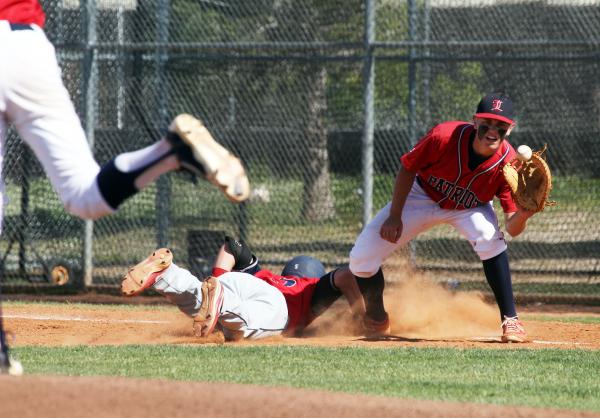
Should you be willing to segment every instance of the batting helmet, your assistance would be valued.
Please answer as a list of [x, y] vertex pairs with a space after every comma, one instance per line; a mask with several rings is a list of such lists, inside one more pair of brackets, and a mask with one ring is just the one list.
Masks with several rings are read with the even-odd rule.
[[325, 269], [322, 263], [316, 259], [312, 257], [304, 255], [300, 255], [295, 257], [289, 261], [287, 263], [284, 267], [281, 274], [283, 276], [293, 276], [300, 277], [319, 278], [325, 275], [326, 273]]

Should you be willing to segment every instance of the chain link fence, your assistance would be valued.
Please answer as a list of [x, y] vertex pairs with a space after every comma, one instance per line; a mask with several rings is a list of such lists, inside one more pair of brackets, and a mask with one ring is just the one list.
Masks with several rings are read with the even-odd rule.
[[[501, 1], [497, 0], [311, 0], [296, 2], [289, 0], [42, 0], [47, 16], [46, 34], [56, 47], [63, 75], [98, 161], [102, 164], [118, 153], [148, 146], [163, 135], [172, 117], [185, 111], [202, 119], [217, 138], [245, 161], [253, 187], [252, 199], [236, 207], [204, 181], [194, 184], [185, 174], [171, 173], [124, 204], [116, 215], [94, 222], [83, 222], [65, 213], [34, 157], [10, 130], [3, 173], [10, 203], [6, 206], [0, 265], [9, 288], [30, 287], [65, 293], [69, 286], [56, 286], [68, 273], [70, 287], [115, 288], [124, 272], [158, 246], [170, 246], [178, 263], [203, 275], [225, 234], [244, 238], [268, 267], [278, 270], [293, 254], [311, 254], [330, 267], [346, 263], [350, 249], [364, 222], [390, 199], [399, 159], [433, 124], [452, 119], [470, 120], [481, 95], [500, 88], [512, 96], [518, 111], [518, 126], [511, 136], [512, 145], [527, 144], [536, 149], [548, 143], [548, 160], [555, 178], [552, 196], [559, 204], [531, 219], [528, 230], [508, 245], [518, 295], [558, 296], [571, 300], [600, 298], [600, 216], [595, 208], [600, 200], [600, 1], [592, 0]], [[424, 234], [386, 264], [389, 281], [399, 280], [414, 267], [430, 271], [433, 278], [461, 283], [462, 287], [487, 289], [478, 257], [455, 231], [441, 227]]]

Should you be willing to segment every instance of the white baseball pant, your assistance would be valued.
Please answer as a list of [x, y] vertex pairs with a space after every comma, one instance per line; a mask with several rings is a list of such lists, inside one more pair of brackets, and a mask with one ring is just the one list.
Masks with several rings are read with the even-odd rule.
[[391, 243], [380, 237], [380, 229], [383, 223], [389, 217], [391, 202], [381, 209], [378, 213], [360, 233], [350, 253], [350, 269], [354, 275], [365, 278], [373, 276], [379, 269], [386, 258], [399, 248], [404, 246], [412, 239], [434, 226], [442, 224], [448, 224], [452, 226], [469, 241], [481, 260], [489, 259], [505, 251], [507, 247], [504, 237], [498, 226], [498, 220], [491, 202], [479, 207], [463, 210], [455, 210], [443, 209], [426, 194], [415, 180], [407, 198], [402, 214], [403, 231], [397, 243]]
[[[287, 325], [288, 317], [287, 306], [283, 294], [274, 287], [247, 273], [237, 272], [229, 272], [218, 277], [224, 291], [223, 302], [218, 322], [222, 325], [226, 339], [236, 339], [240, 336], [250, 339], [258, 339], [281, 334]], [[179, 308], [186, 315], [192, 318], [198, 315], [202, 303], [201, 282], [187, 270], [172, 263], [157, 280], [153, 286], [155, 290], [163, 295]]]
[[[96, 183], [99, 166], [93, 157], [77, 114], [61, 78], [61, 71], [57, 61], [54, 48], [41, 29], [32, 24], [33, 30], [24, 30], [12, 31], [7, 21], [0, 21], [0, 155], [4, 154], [8, 124], [12, 123], [20, 136], [32, 150], [42, 165], [46, 173], [68, 212], [85, 219], [95, 219], [115, 211], [103, 199]], [[4, 192], [2, 187], [2, 201], [4, 204]]]

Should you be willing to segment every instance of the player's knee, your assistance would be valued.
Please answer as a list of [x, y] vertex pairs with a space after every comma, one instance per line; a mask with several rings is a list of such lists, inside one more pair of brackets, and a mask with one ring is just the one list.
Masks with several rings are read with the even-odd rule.
[[361, 277], [365, 278], [374, 276], [381, 267], [381, 260], [377, 257], [375, 257], [371, 254], [362, 254], [356, 250], [355, 246], [350, 253], [350, 262], [347, 264], [351, 272], [357, 277]]
[[114, 211], [103, 199], [97, 190], [92, 187], [80, 191], [68, 193], [66, 192], [61, 193], [61, 199], [66, 211], [71, 214], [85, 220], [95, 220], [114, 212]]
[[379, 260], [368, 257], [364, 257], [354, 255], [351, 253], [350, 255], [349, 268], [353, 275], [359, 277], [364, 278], [368, 278], [373, 276], [377, 273], [381, 266], [381, 262]]
[[501, 231], [497, 231], [488, 237], [482, 237], [475, 241], [471, 241], [471, 244], [481, 260], [489, 259], [496, 256], [501, 253], [507, 249], [507, 245], [505, 241], [503, 233]]

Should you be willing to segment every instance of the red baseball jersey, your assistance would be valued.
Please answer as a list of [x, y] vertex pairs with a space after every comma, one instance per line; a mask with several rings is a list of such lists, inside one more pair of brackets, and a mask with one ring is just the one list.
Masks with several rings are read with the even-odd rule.
[[498, 197], [504, 212], [509, 213], [517, 210], [508, 185], [505, 180], [502, 171], [503, 166], [513, 159], [516, 153], [513, 147], [505, 139], [502, 143], [497, 152], [474, 169], [470, 169], [468, 164], [470, 141], [471, 136], [475, 134], [474, 126], [468, 122], [452, 121], [439, 124], [430, 130], [416, 145], [413, 149], [401, 157], [401, 161], [406, 170], [417, 173], [417, 180], [429, 197], [436, 202], [444, 209], [467, 209], [482, 205]]
[[45, 15], [38, 0], [0, 0], [0, 20], [5, 20], [12, 23], [29, 24], [34, 24], [42, 28], [44, 27], [45, 21]]
[[283, 276], [275, 274], [268, 270], [261, 270], [253, 275], [280, 290], [284, 295], [288, 309], [288, 324], [286, 331], [292, 330], [305, 327], [314, 319], [311, 310], [311, 301], [317, 282], [321, 279], [317, 278], [300, 278], [292, 276]]

